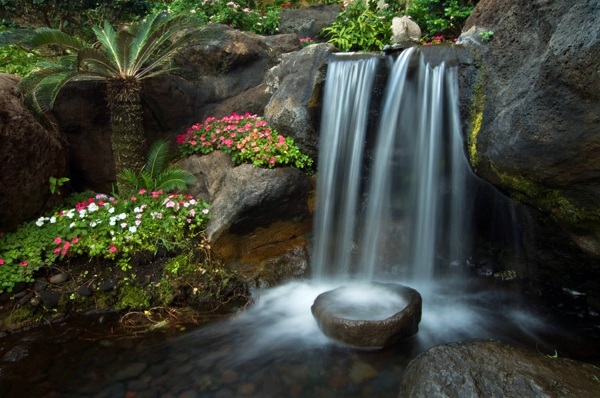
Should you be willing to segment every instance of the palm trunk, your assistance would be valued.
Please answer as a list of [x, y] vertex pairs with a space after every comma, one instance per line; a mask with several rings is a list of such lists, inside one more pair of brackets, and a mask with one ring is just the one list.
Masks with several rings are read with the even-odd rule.
[[130, 169], [138, 173], [142, 170], [145, 162], [144, 156], [145, 150], [145, 137], [143, 123], [143, 113], [140, 94], [141, 88], [140, 82], [134, 78], [124, 79], [120, 78], [108, 81], [108, 100], [111, 117], [112, 139], [112, 146], [118, 191], [122, 193], [127, 191], [126, 183], [121, 179], [121, 172], [125, 169]]

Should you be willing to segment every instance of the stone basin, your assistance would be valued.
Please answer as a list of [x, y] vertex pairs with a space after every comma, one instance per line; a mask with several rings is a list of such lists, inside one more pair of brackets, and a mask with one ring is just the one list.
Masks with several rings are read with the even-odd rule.
[[422, 301], [421, 295], [414, 289], [397, 283], [385, 283], [373, 282], [366, 284], [344, 286], [320, 294], [315, 300], [311, 308], [312, 313], [323, 333], [330, 338], [336, 341], [355, 348], [368, 349], [379, 349], [407, 338], [417, 333], [419, 324], [421, 319]]

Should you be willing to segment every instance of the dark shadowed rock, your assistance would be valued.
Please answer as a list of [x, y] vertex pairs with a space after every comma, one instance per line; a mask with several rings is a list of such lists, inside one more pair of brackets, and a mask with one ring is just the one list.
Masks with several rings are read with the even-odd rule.
[[50, 199], [49, 177], [64, 177], [68, 174], [66, 166], [66, 144], [63, 136], [58, 133], [49, 131], [42, 126], [23, 105], [21, 97], [16, 93], [16, 87], [19, 81], [18, 77], [0, 73], [0, 232], [14, 228], [21, 223], [39, 215]]
[[334, 48], [328, 44], [319, 44], [309, 46], [297, 52], [283, 55], [281, 63], [270, 70], [265, 80], [273, 94], [265, 109], [265, 119], [283, 135], [294, 137], [296, 143], [302, 151], [313, 158], [316, 158], [318, 143], [318, 134], [320, 126], [320, 115], [323, 83], [325, 78], [327, 60]]
[[[534, 1], [514, 0], [505, 2], [485, 0], [480, 2], [465, 26], [461, 41], [474, 52], [480, 63], [480, 80], [482, 85], [475, 90], [476, 101], [470, 133], [471, 162], [480, 175], [524, 201], [550, 214], [572, 233], [574, 241], [583, 251], [600, 256], [600, 213], [597, 208], [600, 200], [600, 71], [597, 67], [597, 57], [600, 50], [600, 4], [596, 1], [567, 2], [561, 1]], [[493, 39], [485, 44], [478, 33], [483, 31], [494, 31]]]
[[[575, 2], [510, 0], [506, 1], [481, 0], [466, 23], [460, 40], [472, 53], [477, 74], [463, 75], [469, 84], [461, 86], [461, 93], [471, 94], [467, 104], [463, 101], [461, 108], [469, 125], [466, 131], [470, 161], [477, 173], [514, 198], [536, 209], [522, 217], [525, 247], [531, 260], [539, 266], [536, 276], [596, 297], [600, 297], [600, 268], [598, 264], [600, 253], [600, 77], [597, 61], [600, 50], [600, 2], [589, 0]], [[494, 32], [491, 42], [483, 42], [480, 32]]]
[[[409, 337], [417, 333], [422, 311], [422, 297], [416, 290], [397, 283], [382, 283], [374, 282], [365, 286], [345, 286], [320, 294], [316, 299], [311, 308], [312, 313], [324, 334], [337, 341], [356, 348], [371, 349], [379, 349]], [[389, 308], [389, 303], [398, 301], [398, 308]], [[370, 295], [363, 300], [361, 296], [368, 290]], [[374, 314], [380, 314], [384, 310], [385, 315], [379, 317]]]
[[528, 352], [496, 341], [470, 341], [433, 347], [410, 362], [402, 376], [399, 398], [428, 398], [433, 397], [446, 398], [535, 397], [596, 397], [600, 388], [600, 368], [588, 364], [566, 359], [548, 357], [537, 352]]

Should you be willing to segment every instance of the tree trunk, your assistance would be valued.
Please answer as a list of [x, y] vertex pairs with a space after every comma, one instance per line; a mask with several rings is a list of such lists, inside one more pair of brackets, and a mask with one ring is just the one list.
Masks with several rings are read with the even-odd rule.
[[146, 144], [143, 122], [143, 113], [140, 94], [141, 84], [135, 77], [126, 79], [113, 79], [108, 82], [108, 100], [111, 117], [112, 141], [112, 146], [117, 182], [117, 188], [120, 193], [126, 192], [128, 187], [121, 177], [121, 172], [125, 169], [130, 169], [137, 173], [141, 171], [145, 163], [144, 157]]

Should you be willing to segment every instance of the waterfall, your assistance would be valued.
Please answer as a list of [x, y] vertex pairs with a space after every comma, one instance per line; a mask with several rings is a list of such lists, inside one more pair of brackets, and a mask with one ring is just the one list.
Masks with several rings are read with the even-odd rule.
[[[428, 280], [433, 277], [437, 263], [451, 264], [463, 261], [470, 250], [470, 202], [465, 198], [470, 172], [464, 152], [457, 106], [458, 96], [456, 67], [449, 67], [442, 63], [434, 68], [428, 64], [419, 50], [407, 49], [394, 60], [375, 57], [356, 59], [340, 57], [330, 61], [325, 88], [320, 144], [313, 256], [313, 277], [317, 279], [357, 279], [363, 281], [384, 277], [386, 271], [409, 279]], [[373, 134], [368, 133], [373, 84], [379, 64], [387, 61], [389, 73]]]

